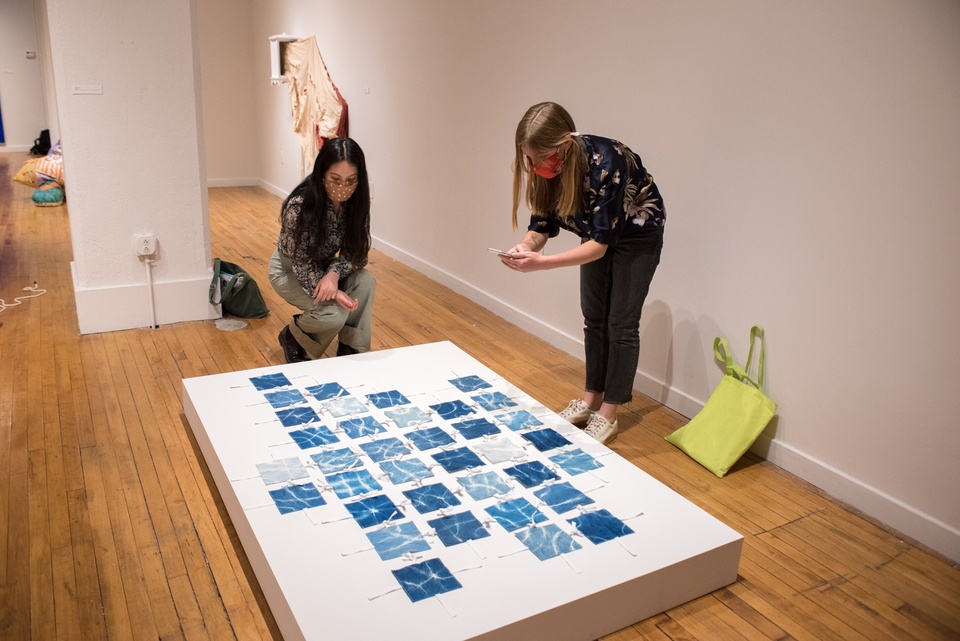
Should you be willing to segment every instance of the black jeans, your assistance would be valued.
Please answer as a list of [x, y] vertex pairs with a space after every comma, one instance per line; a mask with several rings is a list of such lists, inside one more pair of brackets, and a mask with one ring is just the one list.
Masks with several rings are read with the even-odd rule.
[[634, 379], [638, 365], [640, 344], [639, 329], [642, 308], [659, 261], [663, 244], [663, 227], [641, 234], [620, 238], [617, 244], [609, 246], [603, 257], [580, 267], [581, 308], [584, 318], [584, 335], [586, 372], [585, 391], [604, 394], [604, 403], [621, 404], [631, 401]]

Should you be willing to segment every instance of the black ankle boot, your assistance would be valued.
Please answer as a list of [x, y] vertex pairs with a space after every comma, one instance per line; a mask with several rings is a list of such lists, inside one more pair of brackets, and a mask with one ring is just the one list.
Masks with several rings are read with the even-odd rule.
[[342, 356], [351, 355], [359, 353], [359, 351], [352, 347], [339, 341], [336, 356]]
[[310, 360], [309, 356], [300, 344], [296, 340], [290, 330], [289, 326], [285, 326], [278, 335], [279, 342], [283, 350], [286, 362], [291, 363], [302, 362]]

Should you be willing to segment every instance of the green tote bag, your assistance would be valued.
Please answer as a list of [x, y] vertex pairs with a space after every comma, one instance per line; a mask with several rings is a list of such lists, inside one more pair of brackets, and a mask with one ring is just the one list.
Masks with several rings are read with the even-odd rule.
[[[684, 426], [667, 436], [666, 440], [674, 444], [718, 477], [723, 477], [760, 435], [776, 412], [777, 405], [764, 394], [763, 387], [765, 341], [762, 327], [754, 326], [751, 330], [749, 351], [746, 370], [733, 362], [727, 340], [720, 337], [715, 338], [714, 349], [717, 359], [725, 363], [726, 374], [708, 400], [703, 409]], [[752, 363], [755, 341], [760, 338], [757, 381], [749, 377], [749, 370]]]

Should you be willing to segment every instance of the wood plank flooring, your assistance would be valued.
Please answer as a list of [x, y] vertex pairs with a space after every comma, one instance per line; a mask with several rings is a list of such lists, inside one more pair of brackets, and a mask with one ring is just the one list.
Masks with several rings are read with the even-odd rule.
[[[27, 156], [0, 153], [0, 297], [10, 304], [36, 281], [47, 293], [0, 312], [0, 639], [47, 641], [53, 639], [280, 639], [280, 635], [182, 413], [181, 378], [282, 363], [276, 336], [293, 311], [274, 294], [264, 272], [278, 232], [279, 199], [258, 188], [210, 189], [210, 228], [214, 254], [244, 265], [257, 279], [273, 313], [236, 331], [220, 331], [212, 320], [79, 337], [70, 268], [71, 246], [67, 207], [37, 208], [30, 202], [31, 190], [9, 180]], [[612, 449], [744, 535], [745, 542], [738, 580], [733, 585], [604, 637], [608, 641], [688, 641], [789, 639], [806, 640], [960, 640], [960, 569], [953, 563], [876, 524], [773, 465], [749, 455], [724, 479], [717, 479], [662, 439], [687, 419], [639, 394], [621, 413], [621, 434]], [[378, 280], [373, 350], [447, 339], [549, 407], [560, 409], [581, 389], [581, 362], [375, 250], [369, 267]]]

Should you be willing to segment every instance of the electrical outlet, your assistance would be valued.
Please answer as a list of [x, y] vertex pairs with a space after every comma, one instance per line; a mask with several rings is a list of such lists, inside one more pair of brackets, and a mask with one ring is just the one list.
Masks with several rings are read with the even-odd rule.
[[136, 238], [137, 256], [151, 256], [156, 253], [157, 243], [156, 237], [152, 234], [146, 234], [140, 235]]

